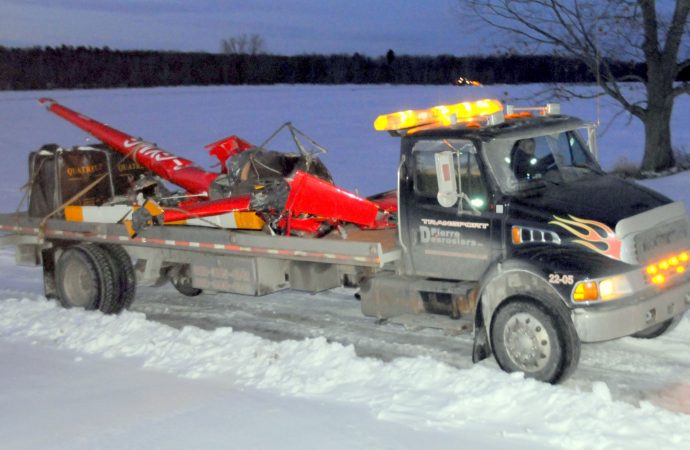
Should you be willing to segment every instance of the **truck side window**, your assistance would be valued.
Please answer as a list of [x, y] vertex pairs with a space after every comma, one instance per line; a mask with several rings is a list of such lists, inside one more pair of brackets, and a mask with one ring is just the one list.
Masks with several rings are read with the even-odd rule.
[[414, 159], [415, 166], [414, 177], [414, 181], [415, 191], [419, 194], [425, 197], [431, 197], [435, 198], [438, 191], [438, 187], [436, 175], [434, 152], [414, 152]]
[[567, 140], [567, 146], [563, 146], [570, 150], [570, 155], [572, 159], [572, 165], [579, 167], [592, 167], [591, 162], [591, 157], [588, 156], [588, 151], [587, 151], [578, 137], [575, 132], [566, 132]]
[[414, 189], [417, 195], [437, 201], [438, 187], [434, 154], [439, 151], [451, 150], [455, 152], [454, 163], [459, 176], [460, 187], [470, 200], [463, 200], [465, 208], [470, 207], [480, 210], [485, 209], [488, 204], [488, 196], [476, 155], [472, 150], [474, 145], [467, 141], [446, 141], [421, 141], [416, 144], [413, 150], [414, 172]]
[[[475, 154], [466, 153], [460, 156], [460, 178], [462, 190], [467, 196], [471, 207], [478, 210], [485, 210], [488, 204], [488, 193], [482, 177], [481, 171]], [[463, 199], [466, 204], [468, 199]]]

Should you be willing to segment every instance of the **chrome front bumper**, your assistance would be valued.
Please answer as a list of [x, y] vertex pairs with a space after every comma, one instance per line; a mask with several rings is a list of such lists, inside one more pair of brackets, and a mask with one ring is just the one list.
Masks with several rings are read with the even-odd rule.
[[616, 300], [608, 304], [586, 306], [573, 309], [572, 314], [573, 322], [581, 342], [600, 342], [630, 335], [690, 310], [690, 281], [686, 279], [684, 283], [670, 288], [644, 300], [633, 303], [627, 303], [625, 299]]

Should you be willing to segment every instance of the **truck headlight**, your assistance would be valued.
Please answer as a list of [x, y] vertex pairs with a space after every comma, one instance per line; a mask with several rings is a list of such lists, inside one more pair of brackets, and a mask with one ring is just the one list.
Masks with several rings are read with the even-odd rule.
[[632, 287], [627, 277], [623, 276], [616, 276], [612, 277], [606, 278], [599, 281], [599, 293], [601, 300], [605, 301], [612, 300], [631, 294], [633, 291]]
[[628, 295], [633, 293], [633, 288], [628, 278], [624, 275], [620, 275], [596, 280], [587, 280], [576, 283], [572, 292], [572, 298], [574, 302], [605, 301], [614, 300]]

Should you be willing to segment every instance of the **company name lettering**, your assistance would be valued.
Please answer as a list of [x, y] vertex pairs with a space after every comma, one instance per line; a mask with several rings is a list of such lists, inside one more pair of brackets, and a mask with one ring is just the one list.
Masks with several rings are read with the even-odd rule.
[[117, 169], [121, 172], [129, 171], [143, 168], [141, 165], [136, 162], [127, 162], [129, 163], [124, 163], [118, 164]]
[[420, 235], [420, 239], [421, 243], [452, 245], [471, 247], [475, 247], [479, 245], [476, 240], [468, 239], [463, 239], [460, 231], [441, 229], [443, 228], [421, 226], [419, 227]]
[[70, 167], [66, 168], [66, 172], [68, 176], [72, 177], [78, 175], [85, 175], [93, 173], [101, 170], [104, 164], [96, 164], [94, 165], [83, 166], [77, 167]]
[[458, 228], [474, 229], [478, 229], [483, 230], [488, 229], [489, 225], [488, 223], [458, 221], [446, 220], [426, 219], [422, 218], [421, 220], [424, 225], [437, 226], [442, 226]]

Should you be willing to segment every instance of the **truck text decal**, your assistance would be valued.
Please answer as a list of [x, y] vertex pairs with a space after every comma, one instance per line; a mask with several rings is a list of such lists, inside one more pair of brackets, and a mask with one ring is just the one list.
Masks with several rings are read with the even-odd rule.
[[484, 230], [488, 229], [489, 225], [488, 223], [476, 222], [455, 221], [449, 220], [444, 220], [428, 219], [422, 218], [421, 220], [424, 225], [440, 226], [444, 226], [458, 228], [477, 229]]
[[464, 239], [459, 231], [454, 230], [450, 230], [434, 227], [429, 227], [421, 225], [419, 228], [420, 234], [420, 242], [425, 244], [429, 243], [434, 244], [455, 245], [459, 246], [476, 247], [482, 245], [473, 239]]

